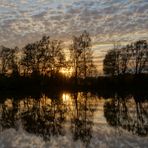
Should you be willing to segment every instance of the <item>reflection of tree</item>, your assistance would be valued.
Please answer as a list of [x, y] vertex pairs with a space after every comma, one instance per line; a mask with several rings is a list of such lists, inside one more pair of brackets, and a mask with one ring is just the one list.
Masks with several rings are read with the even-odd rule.
[[2, 112], [1, 121], [0, 123], [2, 127], [2, 129], [9, 128], [13, 127], [12, 128], [16, 127], [16, 123], [17, 119], [21, 119], [23, 128], [28, 132], [33, 133], [42, 137], [46, 140], [50, 138], [51, 135], [63, 135], [64, 133], [63, 124], [64, 126], [66, 109], [65, 107], [59, 99], [51, 100], [49, 98], [45, 97], [38, 100], [29, 98], [24, 99], [24, 100], [13, 102], [11, 103], [12, 105], [8, 107], [4, 104], [2, 106]]
[[65, 100], [61, 100], [58, 93], [54, 93], [52, 96], [50, 93], [51, 99], [43, 95], [40, 99], [36, 98], [27, 97], [24, 99], [18, 100], [20, 99], [9, 99], [9, 101], [6, 100], [2, 105], [1, 103], [1, 120], [0, 125], [2, 129], [11, 128], [17, 128], [17, 121], [21, 119], [23, 129], [30, 133], [32, 133], [42, 137], [46, 140], [49, 140], [51, 135], [64, 135], [65, 133], [64, 122], [65, 124], [66, 119], [70, 119], [71, 123], [72, 132], [74, 140], [79, 140], [83, 141], [86, 145], [89, 144], [90, 140], [92, 136], [93, 116], [94, 110], [95, 112], [95, 107], [96, 103], [92, 102], [97, 100], [89, 93], [74, 93], [71, 98], [71, 96], [65, 95]]
[[148, 135], [148, 110], [145, 109], [148, 108], [148, 103], [147, 101], [143, 102], [131, 97], [132, 98], [127, 98], [123, 97], [115, 96], [115, 98], [106, 102], [104, 106], [104, 114], [106, 118], [108, 123], [112, 126], [117, 127], [121, 127], [124, 129], [128, 130], [128, 131], [141, 136], [144, 136]]
[[75, 102], [74, 103], [74, 112], [72, 116], [71, 128], [72, 130], [74, 140], [78, 140], [79, 139], [83, 141], [83, 142], [87, 144], [89, 143], [92, 136], [93, 117], [94, 110], [92, 104], [91, 105], [91, 100], [88, 95], [90, 94], [86, 93], [74, 93], [73, 97]]
[[51, 104], [46, 104], [45, 106], [41, 106], [41, 102], [39, 101], [34, 101], [34, 104], [31, 110], [28, 111], [23, 113], [22, 117], [23, 121], [24, 127], [28, 132], [35, 133], [36, 135], [40, 135], [44, 137], [45, 139], [49, 139], [51, 134], [54, 135], [63, 135], [64, 133], [63, 126], [65, 119], [65, 114], [66, 110], [64, 110], [64, 108], [61, 104], [60, 102], [53, 100], [52, 99]]
[[18, 109], [17, 101], [15, 101], [12, 99], [8, 99], [9, 104], [13, 106], [13, 107], [7, 105], [6, 103], [1, 106], [2, 110], [1, 116], [0, 123], [3, 129], [9, 128], [11, 127], [16, 128], [17, 113]]

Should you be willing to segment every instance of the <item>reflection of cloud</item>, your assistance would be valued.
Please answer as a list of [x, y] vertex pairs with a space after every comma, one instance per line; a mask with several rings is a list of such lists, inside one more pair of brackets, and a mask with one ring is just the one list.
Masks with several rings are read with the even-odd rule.
[[95, 38], [97, 43], [102, 42], [110, 42], [119, 41], [124, 42], [136, 40], [141, 39], [148, 39], [146, 32], [148, 31], [148, 8], [147, 10], [148, 4], [147, 0], [91, 0], [34, 0], [30, 1], [26, 0], [2, 0], [0, 3], [0, 44], [6, 44], [11, 46], [18, 45], [18, 38], [20, 42], [18, 46], [23, 46], [33, 38], [32, 40], [36, 40], [44, 34], [48, 34], [51, 36], [58, 38], [67, 39], [74, 34], [78, 34], [84, 30], [88, 30], [93, 37]]

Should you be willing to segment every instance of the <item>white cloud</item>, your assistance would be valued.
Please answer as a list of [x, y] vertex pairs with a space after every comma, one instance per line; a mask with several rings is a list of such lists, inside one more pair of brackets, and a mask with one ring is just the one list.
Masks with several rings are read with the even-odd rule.
[[[61, 38], [67, 41], [71, 37], [80, 33], [84, 30], [89, 31], [91, 35], [95, 40], [94, 42], [98, 44], [103, 42], [103, 44], [107, 43], [111, 43], [115, 41], [125, 42], [132, 41], [140, 39], [148, 39], [147, 33], [148, 31], [148, 0], [84, 0], [10, 0], [0, 0], [0, 44], [6, 44], [9, 46], [17, 46], [15, 45], [23, 46], [27, 43], [39, 39], [43, 34], [47, 34], [55, 38]], [[98, 54], [102, 54], [101, 50]]]

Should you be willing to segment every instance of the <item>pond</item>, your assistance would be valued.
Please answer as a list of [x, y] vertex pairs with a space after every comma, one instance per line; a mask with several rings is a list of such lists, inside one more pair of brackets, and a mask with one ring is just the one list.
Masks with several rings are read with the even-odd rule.
[[47, 148], [51, 147], [55, 148], [79, 148], [84, 147], [93, 148], [102, 148], [139, 147], [143, 148], [148, 146], [148, 99], [144, 96], [140, 98], [136, 95], [120, 95], [117, 93], [111, 96], [107, 96], [99, 95], [99, 93], [81, 92], [74, 92], [72, 93], [64, 91], [63, 92], [52, 94], [54, 95], [47, 95], [43, 94], [38, 98], [29, 96], [20, 98], [10, 97], [0, 100], [0, 147], [5, 148]]

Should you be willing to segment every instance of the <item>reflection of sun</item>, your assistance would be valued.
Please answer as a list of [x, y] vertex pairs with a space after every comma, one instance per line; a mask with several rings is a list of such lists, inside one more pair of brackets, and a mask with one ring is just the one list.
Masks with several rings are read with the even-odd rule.
[[61, 68], [60, 72], [64, 75], [68, 77], [71, 77], [73, 72], [73, 69], [71, 68]]
[[62, 96], [62, 100], [65, 105], [71, 110], [75, 109], [73, 107], [73, 101], [71, 95], [68, 93], [63, 93]]
[[63, 103], [64, 102], [69, 102], [70, 100], [71, 99], [69, 94], [64, 93], [62, 96]]

